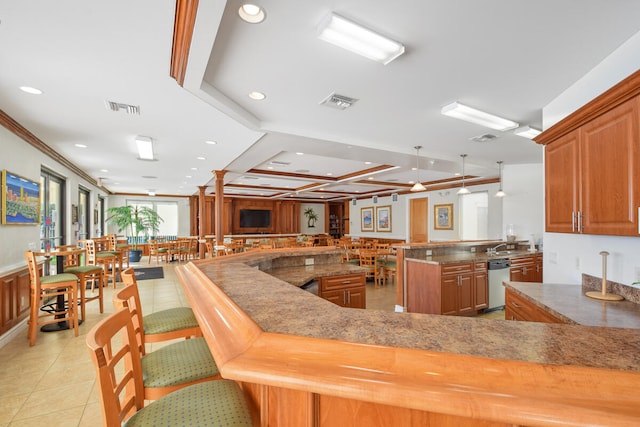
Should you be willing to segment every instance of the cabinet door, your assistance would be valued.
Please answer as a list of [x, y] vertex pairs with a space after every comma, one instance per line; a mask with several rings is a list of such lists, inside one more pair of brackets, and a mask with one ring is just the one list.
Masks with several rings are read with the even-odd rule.
[[519, 267], [511, 267], [510, 272], [510, 281], [514, 281], [521, 282], [525, 281], [525, 278], [523, 274], [523, 270], [521, 266], [517, 266]]
[[348, 294], [347, 295], [347, 306], [353, 308], [359, 308], [363, 309], [366, 308], [366, 287], [359, 287], [357, 288], [352, 288], [347, 290]]
[[474, 297], [473, 274], [468, 273], [459, 275], [458, 296], [458, 314], [463, 315], [467, 315], [475, 313], [474, 304]]
[[446, 315], [456, 315], [458, 312], [458, 304], [457, 302], [459, 289], [458, 280], [458, 275], [450, 275], [446, 276], [442, 276], [441, 287], [441, 314]]
[[477, 271], [474, 275], [474, 294], [475, 298], [474, 303], [474, 309], [477, 311], [488, 307], [488, 280], [487, 271], [485, 270], [483, 271]]
[[581, 152], [582, 184], [581, 207], [583, 232], [591, 234], [626, 235], [638, 235], [638, 222], [637, 215], [640, 202], [640, 158], [638, 120], [639, 111], [638, 104], [640, 98], [634, 98], [584, 125], [581, 129]]
[[545, 223], [547, 232], [563, 232], [568, 233], [576, 231], [577, 221], [575, 216], [578, 211], [579, 199], [579, 179], [580, 175], [578, 131], [574, 131], [562, 137], [545, 147]]
[[344, 307], [347, 305], [346, 291], [342, 290], [335, 290], [333, 291], [327, 291], [323, 292], [322, 297], [323, 298], [335, 304]]

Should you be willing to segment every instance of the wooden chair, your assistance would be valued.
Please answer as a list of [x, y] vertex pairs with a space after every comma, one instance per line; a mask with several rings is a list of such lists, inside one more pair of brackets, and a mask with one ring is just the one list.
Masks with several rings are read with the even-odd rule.
[[156, 263], [158, 263], [160, 259], [164, 258], [165, 262], [168, 262], [169, 258], [169, 248], [165, 246], [160, 246], [164, 244], [155, 240], [149, 240], [149, 258], [148, 263], [150, 264], [152, 256], [156, 256]]
[[166, 345], [150, 353], [146, 353], [144, 323], [141, 323], [140, 306], [135, 303], [139, 301], [138, 286], [132, 283], [113, 295], [113, 302], [116, 310], [127, 309], [132, 320], [137, 343], [142, 360], [144, 391], [145, 399], [154, 400], [167, 394], [189, 385], [205, 381], [221, 379], [220, 373], [206, 342], [202, 337], [179, 341]]
[[145, 397], [143, 377], [143, 364], [130, 312], [125, 309], [111, 315], [94, 326], [87, 335], [86, 341], [96, 373], [100, 395], [104, 427], [114, 427], [124, 425], [131, 427], [156, 425], [161, 426], [183, 425], [188, 426], [252, 426], [252, 419], [242, 391], [235, 382], [228, 380], [207, 381], [188, 386], [158, 399], [145, 406]]
[[118, 260], [116, 255], [108, 251], [99, 251], [98, 246], [97, 239], [89, 239], [83, 241], [86, 250], [87, 258], [91, 260], [88, 264], [98, 265], [103, 267], [106, 281], [110, 274], [111, 280], [115, 289], [117, 281], [116, 277]]
[[[138, 291], [134, 270], [133, 268], [129, 268], [122, 273], [122, 278], [125, 288], [112, 296], [115, 306], [123, 306], [123, 301], [126, 301], [127, 306], [138, 318], [137, 323], [143, 325], [143, 333], [142, 337], [144, 343], [161, 342], [178, 338], [201, 337], [202, 333], [193, 311], [190, 307], [176, 307], [158, 311], [145, 316], [142, 313], [142, 308]], [[126, 289], [131, 286], [136, 286], [131, 289]]]
[[[73, 253], [75, 254], [69, 254], [64, 256], [63, 266], [65, 270], [69, 267], [74, 267], [80, 265], [80, 258], [79, 254]], [[59, 245], [54, 248], [60, 250], [69, 249], [76, 249], [78, 245]]]
[[[78, 337], [78, 326], [77, 293], [78, 279], [75, 275], [68, 273], [63, 273], [41, 277], [36, 260], [35, 254], [31, 251], [25, 251], [25, 257], [27, 261], [30, 278], [30, 314], [28, 322], [28, 337], [30, 346], [35, 345], [37, 329], [39, 326], [67, 321], [75, 333]], [[42, 303], [49, 298], [57, 299], [53, 310], [39, 314]], [[57, 302], [59, 298], [66, 299], [66, 304]]]
[[181, 260], [187, 261], [190, 259], [197, 259], [197, 240], [190, 238], [186, 238], [178, 240], [179, 255]]
[[378, 263], [378, 255], [377, 251], [373, 250], [364, 249], [360, 249], [359, 258], [360, 266], [367, 268], [366, 277], [369, 278], [373, 278], [374, 282], [374, 287], [379, 288], [381, 284], [382, 278], [381, 269]]
[[205, 258], [208, 254], [208, 257], [215, 257], [216, 255], [214, 251], [213, 245], [211, 242], [207, 241], [205, 243], [206, 251]]
[[[106, 286], [106, 276], [103, 267], [96, 264], [95, 255], [88, 256], [85, 244], [85, 265], [80, 265], [73, 267], [65, 268], [65, 273], [74, 274], [79, 279], [80, 299], [80, 305], [81, 319], [86, 320], [85, 311], [86, 302], [98, 300], [100, 313], [103, 313], [104, 309], [103, 287]], [[90, 282], [89, 290], [93, 293], [97, 289], [98, 294], [88, 297], [86, 295], [87, 286]]]

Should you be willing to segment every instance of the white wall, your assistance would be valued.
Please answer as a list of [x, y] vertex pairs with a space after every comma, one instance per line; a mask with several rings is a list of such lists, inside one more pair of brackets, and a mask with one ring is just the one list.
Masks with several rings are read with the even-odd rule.
[[[542, 164], [519, 164], [517, 165], [505, 165], [503, 171], [503, 189], [507, 195], [503, 198], [503, 226], [500, 238], [506, 239], [506, 229], [509, 224], [514, 224], [517, 240], [529, 240], [533, 233], [535, 243], [539, 243], [543, 236], [544, 226], [544, 169]], [[543, 152], [543, 145], [539, 149]]]
[[[599, 252], [605, 250], [609, 252], [607, 278], [620, 283], [629, 284], [637, 280], [640, 267], [640, 237], [619, 237], [580, 235], [557, 233], [544, 233], [544, 281], [552, 283], [564, 283], [581, 284], [581, 273], [587, 273], [598, 277], [602, 277], [602, 261]], [[546, 106], [543, 110], [543, 121], [546, 128], [569, 114], [640, 68], [640, 32], [634, 36], [582, 78]]]
[[[92, 210], [97, 207], [98, 195], [106, 197], [105, 193], [78, 176], [65, 167], [50, 158], [0, 125], [0, 169], [4, 169], [33, 180], [39, 182], [42, 165], [43, 166], [64, 177], [66, 181], [65, 191], [66, 195], [66, 212], [70, 212], [71, 204], [78, 205], [78, 186], [81, 185], [90, 190], [90, 205]], [[27, 265], [23, 252], [31, 248], [40, 249], [40, 225], [0, 225], [0, 273], [18, 267]], [[67, 215], [65, 227], [67, 231], [67, 244], [74, 244], [76, 241], [69, 214]], [[96, 231], [92, 229], [92, 234]]]

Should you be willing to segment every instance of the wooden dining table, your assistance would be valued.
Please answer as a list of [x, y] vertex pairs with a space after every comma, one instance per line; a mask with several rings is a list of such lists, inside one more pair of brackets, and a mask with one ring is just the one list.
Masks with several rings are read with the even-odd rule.
[[[79, 255], [85, 252], [85, 249], [77, 247], [78, 248], [70, 248], [68, 247], [63, 249], [52, 249], [48, 250], [34, 251], [34, 255], [43, 257], [46, 259], [45, 266], [45, 271], [46, 275], [50, 274], [50, 260], [54, 255], [56, 258], [56, 273], [59, 274], [64, 272], [64, 257], [71, 255]], [[67, 321], [63, 321], [56, 323], [48, 324], [41, 327], [41, 332], [55, 332], [69, 329], [69, 325]], [[64, 309], [64, 295], [58, 295], [55, 302], [56, 308], [51, 310], [62, 312]], [[42, 307], [46, 312], [46, 307], [52, 304], [46, 304]], [[59, 317], [64, 317], [64, 315], [60, 315]], [[79, 324], [82, 322], [79, 319]]]

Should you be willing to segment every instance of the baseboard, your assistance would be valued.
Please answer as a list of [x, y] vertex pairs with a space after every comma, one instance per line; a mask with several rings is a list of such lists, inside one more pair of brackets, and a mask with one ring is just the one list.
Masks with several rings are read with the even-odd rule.
[[19, 334], [23, 334], [26, 341], [26, 331], [27, 327], [28, 317], [20, 322], [11, 329], [5, 333], [0, 336], [0, 348], [3, 348], [7, 344], [14, 338]]

